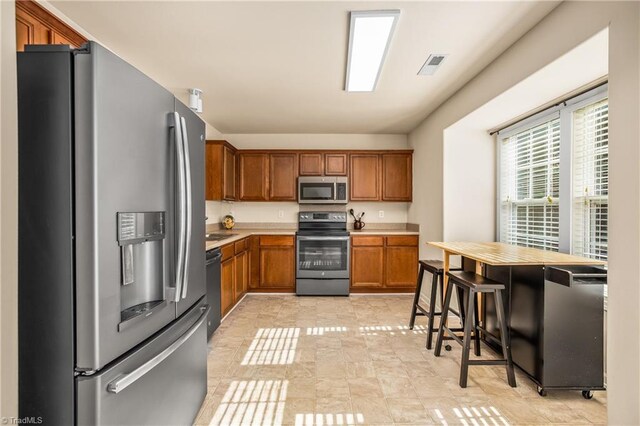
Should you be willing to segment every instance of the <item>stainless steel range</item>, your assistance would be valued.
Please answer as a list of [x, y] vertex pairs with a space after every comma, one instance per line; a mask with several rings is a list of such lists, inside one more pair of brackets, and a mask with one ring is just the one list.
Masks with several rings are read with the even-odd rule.
[[345, 296], [349, 294], [350, 280], [350, 244], [349, 233], [346, 229], [347, 216], [345, 212], [299, 212], [299, 228], [297, 233], [296, 274], [296, 294], [301, 295], [334, 295]]

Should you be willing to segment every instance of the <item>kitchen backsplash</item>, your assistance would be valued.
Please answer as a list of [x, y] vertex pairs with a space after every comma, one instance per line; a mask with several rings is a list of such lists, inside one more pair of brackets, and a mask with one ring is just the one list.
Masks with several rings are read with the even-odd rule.
[[[322, 211], [347, 211], [352, 208], [356, 214], [366, 212], [362, 220], [366, 223], [376, 223], [403, 224], [407, 222], [408, 203], [353, 202], [346, 205], [300, 205], [294, 202], [229, 202], [207, 201], [206, 206], [207, 223], [215, 223], [220, 222], [222, 217], [227, 214], [232, 214], [238, 223], [297, 223], [299, 211], [317, 210]], [[353, 218], [348, 215], [348, 222], [352, 224]]]

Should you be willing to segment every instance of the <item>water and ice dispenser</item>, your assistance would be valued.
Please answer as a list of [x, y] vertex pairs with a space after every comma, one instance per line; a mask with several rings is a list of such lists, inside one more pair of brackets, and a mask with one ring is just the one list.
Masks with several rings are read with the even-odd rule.
[[120, 248], [121, 264], [121, 284], [120, 288], [121, 312], [121, 321], [118, 327], [121, 330], [141, 320], [152, 313], [153, 309], [167, 303], [165, 297], [165, 269], [164, 265], [165, 235], [165, 212], [119, 212], [117, 216], [118, 244]]

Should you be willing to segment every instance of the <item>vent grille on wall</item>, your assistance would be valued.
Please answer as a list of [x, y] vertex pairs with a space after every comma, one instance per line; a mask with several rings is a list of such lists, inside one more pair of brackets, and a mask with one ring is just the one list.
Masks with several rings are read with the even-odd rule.
[[418, 75], [433, 75], [445, 59], [447, 55], [445, 54], [431, 54], [421, 68], [418, 73]]

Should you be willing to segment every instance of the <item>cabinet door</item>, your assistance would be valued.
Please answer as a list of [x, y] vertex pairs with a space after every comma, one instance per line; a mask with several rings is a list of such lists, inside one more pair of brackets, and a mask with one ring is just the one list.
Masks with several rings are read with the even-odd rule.
[[418, 247], [414, 247], [410, 246], [402, 247], [386, 246], [386, 278], [385, 283], [387, 287], [415, 287], [417, 278], [418, 266]]
[[255, 289], [259, 288], [260, 278], [260, 253], [259, 244], [260, 236], [252, 235], [248, 240], [248, 289]]
[[17, 51], [24, 51], [24, 46], [29, 44], [33, 44], [34, 36], [34, 22], [25, 14], [18, 9], [16, 12], [16, 45]]
[[245, 294], [247, 289], [248, 269], [248, 252], [245, 251], [235, 256], [234, 260], [235, 264], [235, 268], [234, 299], [234, 304]]
[[325, 156], [325, 169], [324, 173], [328, 176], [347, 176], [348, 161], [348, 157], [346, 153], [326, 153]]
[[239, 153], [239, 198], [243, 201], [266, 201], [268, 198], [267, 188], [269, 175], [269, 155], [262, 153]]
[[226, 146], [223, 146], [223, 194], [223, 199], [232, 201], [236, 199], [236, 156], [234, 151], [230, 148]]
[[352, 261], [351, 287], [382, 287], [384, 280], [384, 247], [380, 246], [376, 247], [356, 246], [352, 248]]
[[234, 257], [221, 262], [221, 310], [223, 317], [230, 309], [234, 303], [234, 282], [235, 268]]
[[382, 154], [382, 201], [412, 201], [412, 154], [400, 153], [402, 154]]
[[279, 247], [274, 246], [270, 247], [260, 247], [260, 288], [289, 288], [293, 289], [295, 285], [294, 256], [294, 248], [281, 246]]
[[380, 200], [380, 166], [379, 155], [375, 154], [351, 154], [350, 159], [350, 201], [376, 201]]
[[17, 51], [24, 51], [24, 46], [30, 44], [49, 44], [51, 40], [51, 30], [40, 21], [30, 14], [18, 7], [16, 7], [16, 43]]
[[323, 154], [319, 153], [299, 153], [299, 176], [322, 176], [324, 169], [323, 158]]
[[269, 185], [269, 199], [273, 201], [294, 201], [297, 199], [296, 182], [298, 167], [296, 153], [286, 153], [284, 154], [270, 154], [270, 161], [269, 168], [270, 172]]

